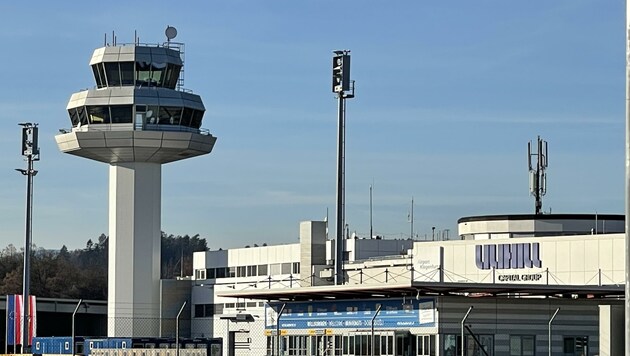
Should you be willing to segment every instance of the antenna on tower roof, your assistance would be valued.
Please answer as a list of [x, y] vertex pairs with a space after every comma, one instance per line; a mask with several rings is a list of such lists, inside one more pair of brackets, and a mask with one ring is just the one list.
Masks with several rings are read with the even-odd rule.
[[[537, 142], [537, 151], [532, 153], [532, 141], [528, 142], [528, 161], [530, 176], [530, 192], [535, 198], [535, 214], [542, 214], [542, 198], [546, 193], [546, 169], [548, 165], [548, 149], [547, 142], [543, 140], [538, 135]], [[536, 158], [534, 161], [534, 155]]]
[[177, 36], [177, 30], [176, 28], [171, 26], [167, 26], [166, 31], [165, 29], [165, 34], [167, 38], [167, 42], [169, 42]]

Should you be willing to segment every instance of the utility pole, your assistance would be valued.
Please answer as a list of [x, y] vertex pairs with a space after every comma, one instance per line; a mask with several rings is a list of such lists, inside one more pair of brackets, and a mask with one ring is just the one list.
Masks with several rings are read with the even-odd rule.
[[30, 334], [30, 323], [32, 316], [30, 313], [30, 300], [29, 296], [30, 288], [29, 284], [30, 280], [30, 260], [32, 241], [32, 220], [33, 178], [37, 173], [33, 166], [33, 162], [39, 160], [38, 135], [38, 124], [28, 123], [19, 123], [22, 128], [22, 155], [26, 157], [27, 165], [27, 169], [15, 169], [19, 172], [27, 177], [26, 202], [25, 242], [24, 253], [23, 278], [23, 287], [22, 296], [23, 300], [22, 341], [22, 353], [28, 353], [29, 349]]

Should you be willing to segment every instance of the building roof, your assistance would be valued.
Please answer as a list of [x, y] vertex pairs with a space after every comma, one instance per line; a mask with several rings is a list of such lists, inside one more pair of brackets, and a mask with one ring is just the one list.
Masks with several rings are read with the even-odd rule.
[[413, 282], [400, 284], [348, 285], [334, 285], [307, 287], [279, 289], [254, 289], [238, 291], [225, 291], [218, 296], [227, 297], [285, 301], [304, 301], [328, 299], [349, 299], [383, 297], [415, 297], [429, 295], [456, 295], [472, 297], [497, 296], [505, 296], [517, 294], [521, 296], [556, 297], [581, 298], [622, 298], [624, 294], [624, 285], [605, 285], [601, 286], [587, 285], [552, 285], [530, 284], [467, 283], [419, 282]]
[[625, 215], [611, 214], [506, 214], [504, 215], [487, 215], [463, 217], [458, 219], [458, 223], [473, 222], [482, 221], [513, 220], [606, 220], [625, 221]]

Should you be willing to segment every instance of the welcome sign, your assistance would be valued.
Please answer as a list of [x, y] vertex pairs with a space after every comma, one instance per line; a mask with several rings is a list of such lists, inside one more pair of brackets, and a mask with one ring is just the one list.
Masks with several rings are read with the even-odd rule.
[[[276, 302], [266, 304], [265, 321], [266, 329], [275, 329], [279, 324], [280, 329], [304, 329], [323, 330], [330, 328], [369, 329], [373, 322], [376, 327], [393, 329], [415, 327], [434, 327], [436, 319], [435, 312], [435, 300], [431, 298], [410, 299], [388, 298], [387, 299], [351, 300], [338, 300], [310, 302], [292, 302], [282, 303]], [[284, 312], [278, 318], [278, 311], [282, 308], [285, 304]], [[380, 304], [381, 309], [377, 315], [376, 312]]]

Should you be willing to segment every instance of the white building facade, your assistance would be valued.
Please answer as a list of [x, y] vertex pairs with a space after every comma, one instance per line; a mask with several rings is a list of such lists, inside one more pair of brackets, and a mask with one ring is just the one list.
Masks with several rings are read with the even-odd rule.
[[[326, 221], [309, 221], [300, 223], [300, 243], [272, 246], [257, 246], [195, 253], [193, 259], [194, 274], [191, 299], [192, 307], [191, 337], [224, 337], [226, 351], [232, 348], [231, 353], [245, 355], [254, 350], [257, 354], [266, 354], [268, 347], [265, 332], [266, 302], [258, 299], [225, 297], [221, 294], [237, 291], [241, 292], [261, 290], [286, 290], [299, 289], [315, 286], [331, 286], [333, 278], [329, 272], [333, 266], [332, 261], [334, 242], [326, 239]], [[407, 250], [414, 245], [412, 240], [352, 239], [347, 239], [345, 250], [350, 262], [399, 253], [406, 254]]]
[[[535, 224], [528, 238], [524, 228], [518, 228], [518, 234], [507, 231], [495, 232], [496, 217], [490, 217], [481, 229], [483, 216], [474, 218], [477, 228], [460, 227], [460, 240], [434, 241], [346, 239], [344, 269], [346, 285], [332, 286], [332, 260], [334, 244], [325, 237], [325, 222], [303, 222], [300, 226], [300, 243], [275, 246], [254, 247], [198, 253], [194, 256], [195, 275], [192, 296], [192, 336], [223, 337], [228, 355], [369, 355], [390, 356], [461, 355], [482, 355], [546, 355], [550, 349], [554, 355], [617, 355], [623, 344], [616, 332], [623, 327], [624, 243], [625, 233], [595, 233], [585, 221], [594, 216], [575, 216], [575, 227], [567, 216], [544, 216], [551, 223]], [[558, 220], [569, 235], [541, 236], [550, 226], [557, 230]], [[613, 232], [619, 229], [618, 217], [610, 216], [607, 225]], [[526, 219], [517, 216], [507, 219], [520, 220], [519, 227]]]

